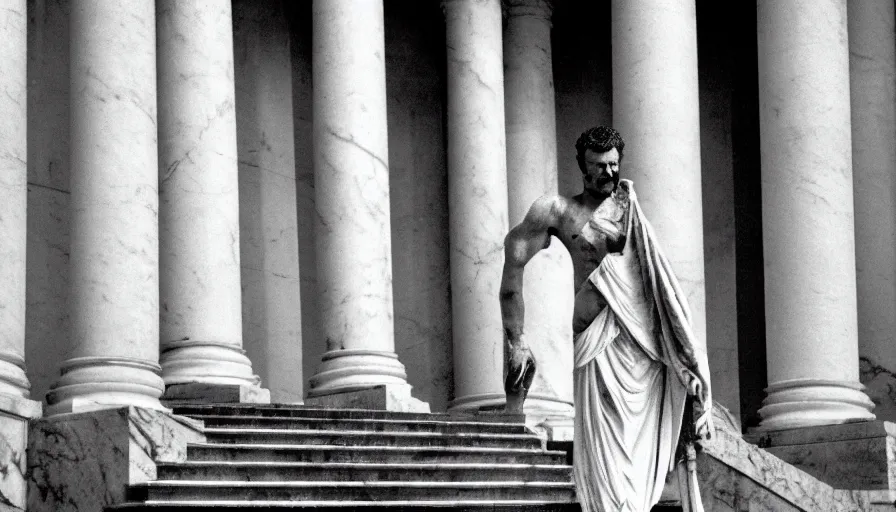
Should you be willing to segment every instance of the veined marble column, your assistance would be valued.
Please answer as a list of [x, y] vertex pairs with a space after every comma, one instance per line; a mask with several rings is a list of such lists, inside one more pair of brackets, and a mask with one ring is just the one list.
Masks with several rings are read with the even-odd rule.
[[867, 392], [878, 405], [874, 412], [879, 419], [896, 421], [896, 405], [889, 394], [896, 370], [896, 345], [892, 342], [896, 329], [896, 189], [896, 145], [896, 48], [893, 43], [894, 25], [894, 2], [886, 0], [868, 0], [847, 2], [850, 49], [850, 75], [853, 173], [854, 190], [859, 354], [864, 359], [860, 365], [862, 381], [868, 386]]
[[383, 5], [381, 0], [315, 0], [313, 7], [313, 111], [315, 202], [318, 219], [316, 230], [317, 266], [322, 326], [327, 343], [327, 351], [317, 372], [310, 380], [309, 398], [354, 388], [385, 384], [409, 391], [404, 367], [395, 354], [394, 343], [389, 183]]
[[484, 406], [501, 406], [505, 401], [502, 378], [503, 368], [503, 331], [498, 297], [503, 265], [503, 240], [508, 230], [502, 34], [502, 16], [500, 0], [444, 0], [442, 4], [446, 16], [448, 81], [448, 152], [450, 255], [454, 353], [455, 398], [448, 406], [454, 410], [474, 410]]
[[820, 0], [809, 5], [792, 0], [760, 0], [758, 4], [758, 42], [762, 196], [769, 393], [760, 412], [762, 429], [778, 429], [873, 419], [872, 405], [858, 381], [858, 358], [849, 75], [846, 1]]
[[632, 180], [644, 211], [657, 233], [660, 242], [685, 292], [691, 311], [696, 339], [706, 346], [701, 166], [695, 0], [648, 0], [640, 1], [612, 0], [611, 16], [613, 55], [613, 124], [627, 142], [621, 166], [621, 176]]
[[26, 128], [27, 124], [26, 103], [26, 35], [27, 17], [25, 0], [9, 0], [4, 2], [0, 14], [0, 64], [3, 70], [0, 74], [0, 284], [0, 346], [0, 393], [23, 398], [29, 398], [30, 384], [25, 373], [24, 358], [25, 340], [26, 218], [27, 203]]
[[[552, 53], [550, 36], [552, 4], [546, 0], [510, 0], [507, 5], [503, 44], [504, 59], [508, 200], [510, 227], [522, 221], [532, 203], [540, 196], [558, 193], [555, 98], [553, 84]], [[572, 372], [573, 361], [571, 315], [574, 297], [571, 261], [568, 252], [558, 239], [552, 238], [550, 247], [538, 253], [525, 267], [523, 289], [526, 311], [524, 331], [538, 364], [538, 370], [525, 403], [525, 412], [538, 422], [547, 418], [546, 424], [554, 437], [561, 435], [560, 427], [564, 425], [566, 434], [571, 435], [574, 414]]]
[[[184, 392], [191, 398], [222, 400], [207, 385], [258, 388], [259, 380], [242, 348], [239, 228], [239, 210], [232, 23], [230, 2], [217, 0], [157, 0], [159, 99], [159, 154], [160, 310], [161, 363], [168, 396], [180, 398]], [[264, 401], [264, 393], [255, 393], [255, 400]], [[187, 391], [196, 382], [200, 391]]]
[[156, 115], [156, 73], [155, 10], [153, 2], [111, 2], [104, 0], [74, 0], [71, 5], [70, 25], [71, 113], [71, 234], [70, 269], [71, 357], [62, 364], [61, 376], [48, 393], [48, 413], [55, 414], [87, 407], [125, 405], [162, 408], [158, 399], [164, 388], [158, 363], [159, 317], [158, 286], [158, 165]]

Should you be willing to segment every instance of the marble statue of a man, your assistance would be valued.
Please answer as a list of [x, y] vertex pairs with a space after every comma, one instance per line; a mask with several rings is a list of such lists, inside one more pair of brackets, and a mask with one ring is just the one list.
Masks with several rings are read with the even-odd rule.
[[575, 197], [543, 196], [532, 205], [524, 220], [510, 231], [505, 240], [505, 260], [500, 296], [505, 338], [505, 385], [508, 412], [520, 413], [537, 365], [531, 353], [524, 331], [523, 273], [526, 263], [556, 236], [571, 254], [577, 291], [573, 310], [575, 427], [573, 463], [578, 498], [584, 512], [613, 511], [647, 512], [658, 501], [668, 472], [673, 468], [688, 393], [694, 397], [696, 415], [693, 426], [698, 436], [707, 436], [712, 430], [710, 381], [705, 353], [694, 340], [687, 303], [669, 264], [658, 245], [656, 236], [641, 210], [631, 181], [619, 179], [625, 141], [615, 129], [602, 126], [586, 130], [576, 142], [577, 160], [583, 175], [584, 191]]

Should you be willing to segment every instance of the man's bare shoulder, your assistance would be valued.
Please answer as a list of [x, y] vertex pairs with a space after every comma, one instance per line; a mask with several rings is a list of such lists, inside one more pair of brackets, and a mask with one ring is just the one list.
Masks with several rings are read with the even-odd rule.
[[548, 195], [540, 196], [531, 206], [527, 218], [531, 218], [531, 220], [539, 220], [548, 225], [554, 226], [563, 221], [573, 211], [581, 208], [580, 202], [573, 198], [568, 197], [557, 194], [553, 195]]

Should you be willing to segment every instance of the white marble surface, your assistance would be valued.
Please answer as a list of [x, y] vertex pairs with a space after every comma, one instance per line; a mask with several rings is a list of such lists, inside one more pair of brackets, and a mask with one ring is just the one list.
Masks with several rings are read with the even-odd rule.
[[390, 214], [383, 9], [382, 1], [353, 3], [344, 1], [313, 3], [313, 109], [315, 208], [316, 216], [317, 288], [323, 334], [327, 341], [327, 352], [318, 371], [310, 381], [311, 394], [346, 385], [388, 383], [405, 379], [401, 363], [391, 357], [394, 353], [394, 341]]
[[[891, 171], [896, 167], [896, 147], [892, 142], [896, 137], [896, 48], [887, 42], [894, 30], [894, 6], [892, 2], [878, 0], [847, 3], [848, 17], [853, 173], [855, 219], [858, 339], [860, 355], [891, 371], [896, 370], [896, 350], [893, 335], [896, 330], [896, 243], [896, 180]], [[874, 409], [878, 419], [896, 420], [896, 402], [889, 398], [887, 403]]]
[[762, 185], [763, 235], [769, 395], [761, 411], [763, 428], [770, 429], [812, 425], [873, 418], [871, 401], [860, 391], [858, 380], [858, 355], [849, 82], [849, 64], [846, 3], [834, 0], [815, 2], [812, 9], [803, 9], [792, 3], [760, 1], [758, 11], [759, 90]]
[[27, 483], [26, 479], [27, 461], [26, 453], [28, 426], [28, 421], [20, 417], [0, 413], [0, 510], [7, 511], [25, 511], [27, 501]]
[[503, 262], [503, 239], [508, 230], [501, 8], [499, 1], [448, 0], [443, 2], [447, 32], [448, 96], [448, 184], [450, 223], [450, 258], [454, 352], [455, 399], [450, 406], [459, 409], [504, 400], [502, 373], [503, 361], [503, 333], [498, 298]]
[[[114, 363], [103, 368], [102, 358], [130, 357], [141, 363], [129, 370], [130, 378], [147, 381], [159, 378], [149, 368], [158, 362], [158, 288], [157, 168], [155, 70], [155, 22], [153, 5], [124, 6], [101, 2], [83, 2], [72, 5], [71, 21], [71, 277], [70, 312], [72, 319], [70, 357], [96, 357], [94, 369], [103, 374], [122, 369]], [[99, 375], [89, 370], [77, 373], [85, 384], [95, 377], [105, 382], [105, 388], [116, 401], [127, 402], [131, 396], [137, 403], [157, 402], [156, 386], [127, 390], [125, 375]], [[81, 393], [82, 388], [70, 388], [63, 393]]]
[[649, 218], [683, 288], [692, 313], [692, 325], [698, 343], [706, 344], [702, 194], [695, 2], [686, 0], [653, 0], [638, 2], [612, 0], [611, 5], [613, 110], [612, 123], [626, 141], [621, 176], [634, 181], [645, 214]]
[[[516, 0], [508, 3], [503, 39], [509, 225], [513, 226], [521, 222], [533, 201], [542, 196], [557, 194], [556, 118], [551, 55], [551, 5], [543, 0]], [[572, 344], [571, 316], [574, 294], [571, 261], [568, 252], [557, 239], [552, 239], [551, 246], [537, 254], [525, 267], [523, 288], [525, 308], [524, 332], [539, 365], [526, 404], [527, 413], [573, 417]]]
[[201, 422], [156, 411], [132, 407], [113, 409], [45, 418], [32, 423], [29, 430], [28, 449], [28, 510], [36, 512], [69, 512], [100, 511], [106, 506], [124, 502], [127, 485], [156, 479], [156, 462], [183, 462], [186, 458], [187, 443], [205, 442], [205, 438], [201, 431]]
[[406, 362], [407, 381], [413, 386], [414, 396], [426, 401], [434, 411], [445, 411], [453, 385], [449, 264], [447, 171], [442, 97], [445, 83], [443, 16], [438, 3], [419, 2], [392, 9], [386, 4], [386, 68], [389, 132], [389, 148], [395, 348], [400, 360]]
[[27, 151], [26, 34], [27, 18], [25, 0], [7, 0], [0, 11], [0, 40], [5, 41], [0, 47], [0, 62], [4, 70], [0, 77], [0, 263], [0, 305], [0, 392], [28, 397], [30, 386], [22, 366], [25, 351], [26, 261], [26, 207]]
[[6, 394], [0, 394], [0, 510], [23, 511], [26, 507], [27, 484], [26, 480], [27, 458], [26, 453], [28, 429], [28, 421], [41, 416], [42, 408], [40, 402]]
[[741, 439], [738, 435], [718, 428], [712, 440], [702, 443], [704, 450], [698, 457], [697, 471], [700, 490], [704, 507], [707, 512], [731, 512], [747, 510], [804, 511], [852, 512], [870, 510], [868, 492], [835, 489]]
[[240, 201], [240, 236], [243, 330], [243, 343], [254, 368], [270, 391], [272, 400], [278, 403], [301, 402], [303, 393], [301, 309], [297, 221], [292, 88], [288, 21], [281, 5], [242, 0], [233, 3], [234, 33], [234, 56]]
[[[239, 187], [238, 176], [231, 6], [227, 3], [208, 1], [174, 2], [157, 2], [159, 101], [159, 136], [160, 338], [163, 344], [162, 367], [166, 385], [195, 381], [212, 382], [224, 366], [231, 370], [222, 375], [228, 383], [238, 378], [252, 384], [253, 372], [248, 357], [237, 365], [230, 347], [242, 347], [242, 316], [240, 276]], [[192, 345], [168, 346], [169, 341], [203, 341], [201, 353]], [[192, 359], [194, 364], [169, 365], [174, 360]], [[219, 356], [213, 348], [216, 343], [222, 345]]]
[[352, 3], [344, 1], [316, 2], [313, 8], [314, 147], [315, 204], [317, 216], [317, 258], [318, 288], [324, 334], [328, 340], [328, 350], [359, 348], [388, 351], [394, 349], [392, 307], [390, 211], [383, 22], [382, 1]]

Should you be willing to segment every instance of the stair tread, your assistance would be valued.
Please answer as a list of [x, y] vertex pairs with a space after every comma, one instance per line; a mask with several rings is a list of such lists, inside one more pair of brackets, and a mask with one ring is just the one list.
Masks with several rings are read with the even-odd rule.
[[529, 500], [423, 500], [365, 501], [307, 501], [295, 502], [264, 500], [194, 500], [148, 500], [136, 503], [128, 503], [114, 507], [123, 509], [140, 506], [191, 507], [217, 507], [236, 508], [293, 507], [297, 508], [314, 507], [343, 507], [347, 508], [364, 507], [445, 507], [470, 506], [499, 506], [497, 507], [552, 505], [563, 503], [576, 503], [571, 501]]
[[280, 435], [284, 434], [299, 435], [316, 435], [320, 436], [329, 435], [375, 437], [385, 437], [389, 436], [425, 438], [430, 437], [449, 437], [479, 439], [483, 438], [494, 439], [523, 439], [527, 440], [538, 439], [537, 434], [509, 434], [487, 433], [456, 433], [422, 432], [389, 431], [385, 432], [357, 430], [344, 430], [294, 429], [248, 428], [230, 427], [205, 427], [203, 432], [217, 434], [244, 434], [248, 433], [255, 434], [274, 433]]
[[573, 466], [558, 464], [490, 463], [393, 463], [371, 462], [290, 462], [255, 461], [194, 461], [188, 460], [183, 462], [157, 463], [157, 467], [219, 467], [223, 466], [238, 467], [286, 467], [290, 468], [299, 467], [348, 468], [383, 469], [530, 469], [528, 468], [567, 470]]
[[188, 443], [188, 447], [214, 448], [223, 450], [240, 449], [254, 449], [266, 451], [274, 449], [278, 450], [315, 451], [339, 450], [370, 451], [420, 452], [421, 451], [479, 453], [488, 453], [543, 454], [565, 456], [567, 452], [556, 450], [549, 450], [537, 448], [485, 447], [450, 446], [421, 447], [415, 446], [355, 446], [333, 445], [315, 445], [272, 443], [268, 444], [264, 443]]
[[337, 421], [347, 423], [354, 423], [365, 424], [376, 423], [402, 425], [410, 423], [414, 424], [438, 426], [464, 426], [475, 427], [484, 426], [493, 427], [497, 426], [504, 427], [524, 427], [525, 423], [501, 422], [489, 422], [464, 420], [460, 421], [440, 420], [400, 419], [378, 418], [324, 418], [308, 417], [245, 415], [241, 416], [212, 414], [197, 414], [189, 413], [184, 415], [194, 419], [203, 420], [208, 418], [232, 420], [236, 418], [241, 419], [255, 419], [267, 421], [302, 421], [322, 423]]
[[470, 413], [420, 413], [388, 411], [369, 409], [327, 408], [323, 409], [318, 406], [309, 406], [294, 404], [200, 404], [168, 402], [169, 407], [174, 410], [175, 414], [184, 415], [196, 414], [190, 411], [211, 411], [220, 410], [256, 411], [260, 410], [269, 411], [273, 410], [302, 412], [306, 411], [310, 413], [317, 411], [325, 410], [328, 414], [350, 416], [369, 415], [378, 417], [436, 419], [472, 421], [484, 423], [507, 422], [525, 423], [525, 415], [499, 412], [474, 414]]
[[509, 481], [467, 482], [393, 481], [233, 481], [177, 480], [155, 480], [135, 484], [131, 487], [226, 487], [231, 488], [272, 487], [307, 488], [335, 487], [340, 488], [353, 487], [357, 488], [374, 487], [385, 488], [392, 487], [415, 488], [464, 488], [473, 489], [506, 488], [542, 487], [559, 488], [573, 488], [574, 484], [570, 482], [544, 482], [513, 480]]

